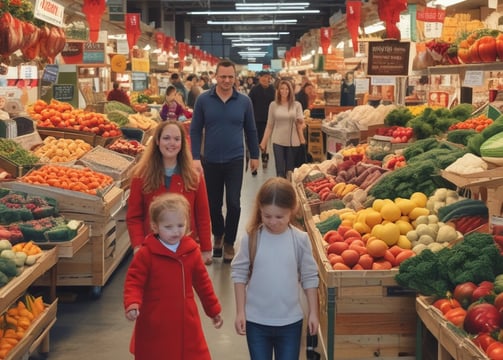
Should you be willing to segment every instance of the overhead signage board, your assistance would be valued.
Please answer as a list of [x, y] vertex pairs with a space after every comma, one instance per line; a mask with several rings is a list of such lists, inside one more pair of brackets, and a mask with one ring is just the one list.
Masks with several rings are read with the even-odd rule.
[[35, 4], [34, 13], [34, 17], [56, 26], [59, 27], [65, 27], [64, 18], [64, 6], [52, 0], [36, 0]]
[[368, 57], [368, 75], [374, 76], [378, 75], [389, 76], [407, 76], [408, 74], [410, 50], [410, 42], [388, 41], [379, 41], [375, 42], [369, 42]]

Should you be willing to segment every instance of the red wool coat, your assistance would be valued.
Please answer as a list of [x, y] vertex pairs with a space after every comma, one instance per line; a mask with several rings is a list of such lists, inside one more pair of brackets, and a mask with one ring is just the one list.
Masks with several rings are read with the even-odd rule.
[[216, 296], [197, 244], [191, 237], [183, 237], [176, 254], [167, 249], [152, 233], [145, 240], [143, 245], [134, 256], [127, 272], [124, 290], [124, 306], [126, 310], [131, 304], [139, 304], [139, 316], [136, 321], [132, 342], [132, 351], [135, 356], [135, 360], [150, 360], [154, 359], [163, 360], [210, 360], [211, 358], [204, 335], [195, 299], [194, 288], [199, 297], [206, 315], [212, 318], [221, 313], [221, 306]]
[[189, 201], [191, 213], [190, 236], [198, 241], [202, 251], [212, 251], [211, 232], [211, 224], [208, 201], [204, 177], [201, 176], [198, 188], [193, 191], [185, 191], [182, 177], [178, 174], [173, 174], [169, 189], [162, 184], [156, 191], [145, 194], [143, 192], [143, 182], [142, 178], [133, 178], [131, 184], [127, 207], [126, 221], [132, 247], [134, 248], [141, 245], [146, 235], [151, 233], [149, 214], [149, 207], [154, 197], [169, 192], [182, 194]]

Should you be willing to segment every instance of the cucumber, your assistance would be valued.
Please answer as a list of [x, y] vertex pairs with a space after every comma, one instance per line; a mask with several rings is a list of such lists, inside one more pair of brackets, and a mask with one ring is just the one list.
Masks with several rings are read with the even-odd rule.
[[486, 205], [483, 201], [479, 200], [469, 199], [464, 199], [443, 207], [438, 210], [438, 216], [441, 222], [446, 222], [452, 219], [458, 218], [464, 216], [477, 215], [488, 216], [488, 209]]

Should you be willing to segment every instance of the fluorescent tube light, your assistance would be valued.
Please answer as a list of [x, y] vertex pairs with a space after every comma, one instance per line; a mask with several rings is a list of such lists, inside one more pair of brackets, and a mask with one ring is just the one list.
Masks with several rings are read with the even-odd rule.
[[434, 1], [429, 1], [427, 4], [428, 7], [437, 7], [435, 6], [448, 7], [457, 4], [464, 1], [465, 0], [432, 0]]
[[296, 24], [298, 20], [294, 19], [279, 19], [275, 20], [261, 20], [239, 21], [218, 21], [208, 20], [207, 23], [209, 25], [268, 25], [291, 24]]
[[242, 38], [236, 39], [231, 39], [231, 42], [239, 42], [256, 41], [271, 41], [280, 40], [280, 38], [278, 37], [246, 37]]
[[236, 9], [249, 8], [278, 8], [278, 9], [295, 7], [296, 8], [300, 8], [302, 9], [307, 7], [311, 4], [308, 2], [299, 2], [295, 3], [296, 2], [292, 3], [236, 3], [235, 5]]
[[[255, 43], [234, 43], [230, 46], [235, 47], [243, 47], [256, 46], [260, 44]], [[271, 43], [262, 43], [259, 45], [263, 47], [266, 46], [270, 46], [273, 44]]]
[[224, 32], [223, 31], [222, 36], [273, 36], [288, 35], [291, 33], [289, 32]]
[[227, 15], [261, 15], [268, 14], [266, 15], [289, 14], [319, 14], [321, 10], [273, 10], [261, 9], [263, 10], [245, 11], [238, 11], [240, 10], [234, 11], [193, 11], [186, 13], [189, 15], [202, 15], [206, 16]]

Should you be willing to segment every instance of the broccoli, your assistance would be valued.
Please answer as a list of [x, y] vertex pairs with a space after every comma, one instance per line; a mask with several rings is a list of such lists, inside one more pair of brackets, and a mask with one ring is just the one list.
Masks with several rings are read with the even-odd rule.
[[453, 291], [456, 285], [470, 281], [476, 283], [484, 281], [494, 281], [496, 275], [503, 273], [503, 258], [493, 240], [492, 234], [472, 233], [465, 236], [463, 241], [456, 244], [451, 248], [447, 248], [435, 253], [426, 248], [420, 255], [405, 260], [401, 265], [395, 279], [399, 285], [418, 291], [425, 295], [435, 295], [440, 297], [445, 295], [446, 291]]
[[427, 138], [425, 139], [417, 140], [410, 145], [405, 148], [403, 152], [403, 156], [405, 157], [407, 161], [411, 158], [432, 148], [438, 146], [438, 142], [436, 139], [432, 138]]
[[389, 127], [394, 126], [406, 126], [406, 123], [413, 118], [415, 117], [407, 107], [399, 107], [389, 112], [384, 119], [384, 124]]
[[459, 120], [460, 121], [464, 121], [471, 117], [471, 115], [474, 109], [473, 105], [468, 103], [463, 103], [454, 107], [451, 111], [451, 116]]
[[406, 126], [412, 128], [413, 132], [417, 139], [423, 139], [431, 137], [434, 133], [434, 129], [432, 125], [423, 119], [419, 117], [416, 117], [407, 122]]

